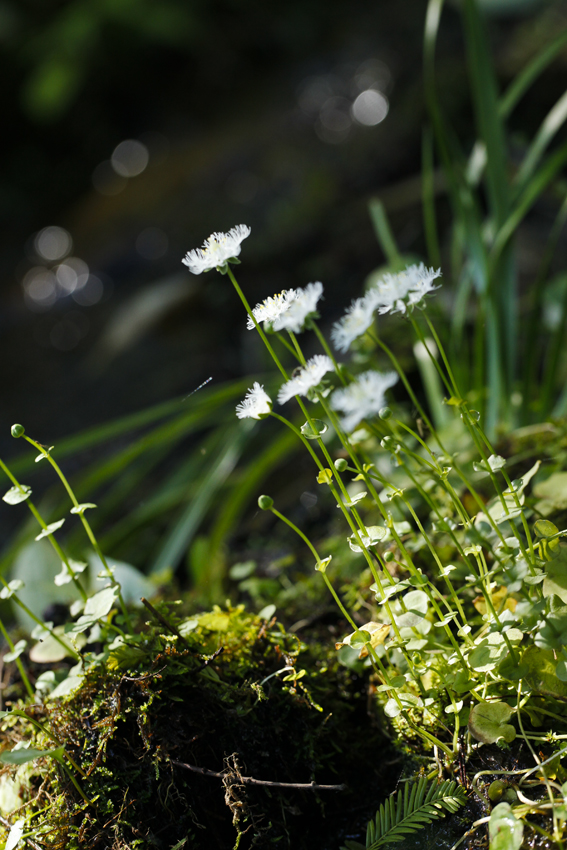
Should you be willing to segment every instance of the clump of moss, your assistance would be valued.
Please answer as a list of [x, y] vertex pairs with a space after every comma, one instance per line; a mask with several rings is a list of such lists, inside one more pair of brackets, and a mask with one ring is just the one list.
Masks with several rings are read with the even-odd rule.
[[[243, 607], [214, 610], [187, 620], [178, 619], [164, 604], [141, 631], [111, 644], [109, 649], [91, 657], [83, 685], [63, 700], [47, 700], [33, 715], [67, 749], [86, 776], [75, 776], [88, 804], [59, 764], [45, 761], [30, 780], [28, 810], [39, 812], [32, 822], [42, 847], [89, 848], [218, 848], [280, 846], [336, 847], [337, 832], [352, 821], [352, 810], [364, 790], [364, 802], [384, 763], [384, 738], [366, 716], [366, 682], [338, 663], [332, 649], [319, 643], [307, 646], [273, 619], [269, 623], [245, 612]], [[326, 790], [315, 786], [344, 784], [349, 790]], [[293, 787], [314, 783], [314, 788]]]

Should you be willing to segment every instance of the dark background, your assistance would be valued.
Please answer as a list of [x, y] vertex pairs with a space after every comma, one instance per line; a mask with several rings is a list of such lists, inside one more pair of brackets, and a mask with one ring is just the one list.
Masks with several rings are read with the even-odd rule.
[[[371, 3], [310, 0], [217, 2], [210, 0], [4, 0], [0, 5], [3, 149], [0, 206], [0, 355], [3, 364], [0, 450], [9, 447], [9, 425], [18, 420], [45, 442], [189, 391], [210, 375], [218, 382], [262, 368], [262, 353], [245, 329], [245, 319], [227, 280], [214, 273], [193, 278], [179, 262], [211, 232], [247, 222], [253, 235], [244, 243], [239, 278], [252, 303], [281, 289], [319, 279], [325, 284], [324, 319], [333, 320], [362, 289], [366, 275], [384, 261], [368, 217], [367, 202], [374, 194], [383, 197], [402, 251], [425, 260], [419, 182], [422, 132], [426, 116], [422, 86], [423, 0], [383, 0]], [[496, 65], [502, 86], [566, 23], [564, 3], [486, 2]], [[466, 147], [473, 139], [464, 49], [458, 4], [448, 4], [443, 14], [438, 50], [438, 79], [441, 101]], [[40, 300], [25, 295], [26, 282], [57, 267], [34, 249], [37, 233], [52, 225], [66, 229], [74, 241], [70, 255], [85, 262], [92, 277], [71, 295], [48, 276], [40, 279]], [[566, 55], [552, 64], [514, 114], [512, 125], [518, 139], [529, 138], [564, 88]], [[147, 168], [137, 176], [122, 178], [108, 164], [115, 147], [125, 140], [140, 140], [150, 156]], [[390, 103], [387, 118], [373, 127], [355, 122], [350, 111], [357, 94], [369, 88], [382, 91]], [[442, 191], [438, 207], [443, 232], [450, 220]]]

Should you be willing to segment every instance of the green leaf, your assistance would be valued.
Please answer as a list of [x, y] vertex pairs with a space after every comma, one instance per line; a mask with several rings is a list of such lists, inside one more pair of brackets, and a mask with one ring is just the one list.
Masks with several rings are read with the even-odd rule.
[[538, 537], [547, 538], [552, 537], [557, 534], [559, 530], [555, 524], [548, 520], [537, 520], [534, 524], [534, 531]]
[[17, 579], [13, 579], [5, 586], [4, 586], [0, 592], [0, 599], [8, 599], [16, 593], [25, 586], [24, 581]]
[[557, 557], [545, 563], [545, 578], [543, 584], [543, 596], [548, 597], [556, 595], [567, 605], [567, 550], [563, 549], [559, 553]]
[[566, 697], [567, 693], [567, 683], [560, 680], [556, 674], [557, 664], [553, 650], [543, 648], [536, 646], [529, 646], [521, 657], [521, 665], [524, 670], [523, 678], [531, 689], [545, 695]]
[[328, 430], [328, 426], [324, 421], [316, 419], [312, 419], [311, 422], [307, 422], [302, 425], [300, 430], [302, 435], [307, 439], [312, 440], [320, 439]]
[[536, 497], [551, 502], [554, 507], [558, 510], [563, 510], [567, 509], [567, 472], [556, 472], [544, 481], [538, 482], [534, 485], [533, 492]]
[[48, 696], [49, 699], [61, 698], [67, 696], [79, 688], [83, 683], [84, 679], [84, 675], [78, 674], [71, 674], [61, 681]]
[[48, 536], [61, 527], [65, 523], [65, 518], [60, 520], [49, 524], [35, 537], [35, 541], [39, 541]]
[[7, 663], [15, 661], [25, 650], [27, 646], [27, 641], [24, 639], [20, 639], [14, 646], [13, 650], [7, 653], [3, 657], [3, 661]]
[[70, 513], [73, 514], [83, 514], [85, 510], [90, 509], [96, 508], [98, 506], [93, 503], [83, 503], [71, 508]]
[[490, 816], [489, 823], [490, 850], [520, 850], [523, 839], [523, 823], [515, 818], [510, 805], [504, 802], [495, 806]]
[[103, 589], [87, 600], [84, 610], [84, 615], [89, 616], [95, 620], [101, 619], [109, 613], [113, 606], [118, 595], [118, 589], [115, 585]]
[[26, 500], [32, 493], [31, 487], [24, 485], [11, 487], [4, 495], [2, 498], [7, 504], [13, 505], [18, 504]]
[[376, 850], [386, 844], [403, 841], [410, 834], [437, 819], [445, 816], [446, 812], [453, 813], [466, 802], [465, 792], [451, 779], [438, 784], [436, 777], [429, 783], [427, 777], [422, 777], [418, 780], [405, 783], [403, 789], [392, 795], [381, 805], [374, 818], [367, 824], [366, 850]]
[[[53, 629], [53, 634], [47, 633], [45, 637], [32, 647], [29, 654], [31, 660], [35, 663], [53, 663], [58, 662], [69, 656], [76, 656], [76, 652], [70, 640], [64, 634], [64, 626], [58, 626]], [[86, 643], [86, 639], [79, 635], [75, 641], [78, 648]], [[56, 640], [55, 634], [60, 639]]]
[[25, 764], [38, 758], [47, 757], [51, 757], [58, 761], [62, 759], [65, 751], [63, 746], [48, 750], [39, 750], [32, 747], [15, 749], [11, 751], [4, 751], [0, 756], [0, 761], [5, 764], [16, 765], [20, 765]]
[[514, 709], [502, 702], [486, 702], [476, 704], [471, 711], [468, 724], [471, 733], [475, 739], [485, 744], [494, 743], [502, 738], [509, 743], [516, 737], [516, 729], [507, 722], [514, 713]]

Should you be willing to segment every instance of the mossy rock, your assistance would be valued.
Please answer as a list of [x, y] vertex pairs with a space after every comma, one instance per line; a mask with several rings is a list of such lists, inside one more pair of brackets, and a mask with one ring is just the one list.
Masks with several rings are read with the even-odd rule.
[[[22, 799], [37, 797], [26, 811], [48, 809], [32, 821], [42, 847], [169, 850], [173, 848], [293, 847], [337, 848], [341, 830], [349, 827], [359, 799], [370, 805], [381, 796], [377, 780], [384, 765], [385, 739], [366, 714], [366, 681], [338, 663], [332, 644], [307, 646], [273, 620], [269, 623], [239, 609], [216, 610], [183, 622], [164, 607], [160, 609], [174, 629], [170, 632], [161, 624], [144, 629], [111, 651], [93, 657], [82, 685], [65, 699], [47, 699], [42, 707], [27, 708], [65, 747], [87, 776], [75, 776], [91, 805], [86, 804], [59, 764], [45, 759], [36, 762]], [[348, 785], [344, 790], [285, 787], [289, 784]], [[25, 722], [9, 728], [12, 745], [16, 731], [29, 740]], [[249, 784], [242, 776], [283, 785]], [[35, 733], [34, 746], [46, 743]]]

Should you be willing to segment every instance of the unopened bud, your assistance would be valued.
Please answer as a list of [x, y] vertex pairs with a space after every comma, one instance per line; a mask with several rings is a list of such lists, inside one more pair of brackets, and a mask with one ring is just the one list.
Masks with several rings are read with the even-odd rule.
[[272, 498], [267, 495], [261, 495], [258, 499], [258, 505], [261, 510], [270, 510], [273, 506], [274, 503]]
[[379, 412], [379, 417], [383, 420], [387, 420], [391, 418], [392, 414], [392, 411], [388, 406], [381, 408]]
[[395, 557], [393, 552], [389, 550], [383, 554], [384, 561], [388, 563], [393, 561]]
[[11, 428], [11, 433], [12, 437], [17, 438], [22, 437], [25, 432], [25, 427], [20, 424], [14, 424]]
[[348, 465], [348, 463], [346, 459], [342, 458], [338, 458], [334, 463], [335, 469], [340, 472], [341, 472], [345, 471]]

